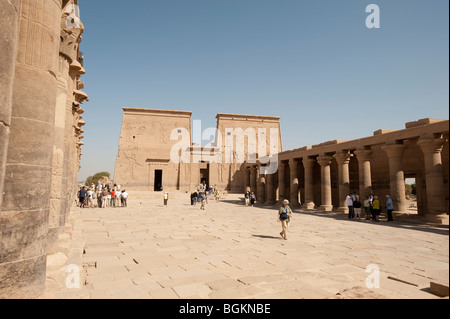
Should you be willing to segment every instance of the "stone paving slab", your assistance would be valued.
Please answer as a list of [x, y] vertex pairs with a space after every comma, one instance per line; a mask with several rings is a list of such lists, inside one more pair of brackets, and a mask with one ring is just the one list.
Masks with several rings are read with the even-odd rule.
[[[77, 231], [71, 235], [73, 254], [68, 260], [81, 263], [84, 284], [80, 289], [68, 290], [62, 285], [49, 285], [48, 296], [71, 299], [96, 298], [215, 299], [270, 298], [305, 299], [326, 298], [342, 299], [351, 298], [408, 298], [435, 299], [440, 298], [430, 293], [429, 282], [449, 280], [449, 253], [448, 226], [411, 223], [404, 221], [388, 222], [353, 221], [340, 214], [295, 211], [288, 233], [288, 241], [283, 240], [279, 235], [281, 227], [276, 221], [277, 207], [247, 207], [229, 202], [210, 201], [205, 212], [186, 204], [189, 200], [188, 194], [176, 193], [169, 202], [170, 219], [166, 218], [167, 209], [161, 205], [160, 193], [141, 192], [134, 201], [130, 197], [129, 208], [85, 209], [73, 208], [72, 216]], [[380, 268], [380, 288], [365, 288], [368, 275], [366, 268], [373, 263]], [[54, 281], [63, 280], [65, 275], [52, 276]], [[238, 195], [228, 195], [228, 199], [238, 199]], [[60, 268], [51, 271], [62, 272]]]

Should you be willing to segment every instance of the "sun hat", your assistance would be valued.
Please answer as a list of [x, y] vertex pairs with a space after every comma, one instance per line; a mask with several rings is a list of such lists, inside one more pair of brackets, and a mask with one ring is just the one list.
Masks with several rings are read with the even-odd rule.
[[289, 202], [286, 198], [283, 202], [283, 204], [288, 205], [289, 205]]

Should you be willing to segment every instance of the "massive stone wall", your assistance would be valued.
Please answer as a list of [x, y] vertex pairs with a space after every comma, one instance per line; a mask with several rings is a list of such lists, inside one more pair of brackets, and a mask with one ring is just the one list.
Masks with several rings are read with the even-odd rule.
[[[210, 176], [211, 184], [217, 185], [220, 189], [225, 189], [232, 192], [241, 192], [245, 190], [246, 180], [248, 177], [245, 173], [245, 164], [253, 160], [255, 164], [263, 157], [271, 154], [278, 154], [282, 152], [282, 140], [280, 122], [280, 117], [236, 114], [229, 114], [219, 113], [217, 116], [217, 129], [220, 133], [222, 140], [221, 146], [222, 152], [222, 164], [211, 164]], [[259, 153], [260, 144], [264, 145], [265, 154]], [[238, 136], [240, 131], [246, 133], [241, 141]], [[238, 154], [240, 149], [243, 150], [243, 159], [240, 159]], [[226, 141], [227, 137], [232, 137], [232, 144]], [[272, 135], [275, 141], [271, 140], [271, 129], [276, 133]], [[232, 152], [227, 152], [227, 148], [231, 148]], [[258, 136], [259, 130], [262, 130], [262, 134]], [[234, 158], [226, 158], [232, 155]]]
[[[64, 183], [74, 185], [79, 166], [79, 157], [69, 156], [67, 150], [75, 148], [79, 154], [81, 134], [77, 134], [72, 122], [81, 120], [72, 103], [77, 100], [78, 81], [83, 69], [78, 60], [81, 25], [68, 27], [65, 23], [68, 15], [65, 11], [68, 5], [77, 5], [79, 1], [43, 0], [0, 0], [0, 8], [2, 13], [0, 43], [0, 51], [2, 62], [0, 76], [0, 95], [6, 100], [1, 102], [0, 123], [1, 142], [0, 173], [0, 186], [3, 190], [0, 194], [0, 298], [22, 298], [39, 296], [44, 290], [47, 255], [58, 238], [58, 229], [64, 226], [65, 218], [69, 212], [69, 201], [64, 204], [63, 197], [74, 198], [74, 186], [70, 186], [71, 194], [64, 194]], [[70, 34], [71, 49], [65, 49], [65, 34]], [[82, 101], [88, 97], [81, 93]]]
[[15, 62], [17, 54], [18, 30], [19, 18], [18, 20], [19, 0], [13, 1], [0, 1], [0, 11], [2, 14], [2, 19], [0, 19], [0, 44], [0, 56], [2, 60], [0, 64], [0, 152], [0, 214], [1, 214], [3, 186], [7, 151], [9, 140], [11, 120], [12, 96], [15, 71]]
[[[264, 134], [260, 141], [266, 146], [267, 155], [271, 147], [276, 149], [271, 152], [277, 154], [282, 151], [281, 136], [279, 117], [231, 114], [217, 114], [217, 130], [222, 138], [222, 143], [215, 141], [212, 154], [218, 155], [213, 160], [206, 157], [205, 147], [193, 145], [191, 141], [191, 112], [132, 108], [124, 108], [124, 112], [114, 179], [115, 183], [122, 185], [128, 189], [151, 190], [159, 190], [161, 186], [165, 190], [176, 190], [191, 191], [196, 189], [202, 180], [223, 190], [242, 192], [245, 186], [245, 176], [244, 163], [249, 161], [249, 145], [253, 144], [258, 152], [257, 140], [249, 144], [248, 137], [249, 129], [253, 131], [256, 137], [259, 129], [264, 129]], [[181, 139], [170, 140], [171, 132], [179, 129], [184, 130], [188, 135], [185, 149], [188, 153], [186, 159], [180, 154], [179, 161], [174, 160], [170, 154], [172, 149]], [[243, 133], [247, 133], [242, 140], [243, 145], [238, 144], [239, 129]], [[270, 140], [270, 129], [275, 129], [275, 142]], [[237, 158], [238, 150], [242, 146], [242, 162]], [[157, 181], [157, 171], [162, 172], [162, 181]], [[225, 142], [230, 132], [231, 143]], [[231, 150], [227, 154], [227, 146], [231, 146]], [[230, 159], [226, 158], [226, 154], [230, 155]]]
[[[128, 189], [155, 190], [155, 186], [159, 191], [162, 186], [167, 190], [171, 190], [185, 188], [188, 184], [187, 180], [189, 176], [185, 171], [186, 165], [171, 161], [170, 154], [172, 148], [178, 141], [170, 139], [172, 130], [177, 129], [181, 129], [186, 130], [190, 138], [191, 112], [130, 108], [124, 108], [124, 112], [118, 152], [116, 163], [114, 179], [115, 183], [122, 185]], [[160, 181], [158, 180], [157, 171], [161, 171], [162, 175]], [[190, 139], [187, 145], [190, 146]]]

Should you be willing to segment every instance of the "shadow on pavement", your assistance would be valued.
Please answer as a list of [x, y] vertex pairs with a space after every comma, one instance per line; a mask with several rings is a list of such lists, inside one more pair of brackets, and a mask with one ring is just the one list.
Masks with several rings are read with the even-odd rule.
[[277, 237], [265, 235], [251, 235], [254, 237], [265, 239], [282, 239], [281, 237]]

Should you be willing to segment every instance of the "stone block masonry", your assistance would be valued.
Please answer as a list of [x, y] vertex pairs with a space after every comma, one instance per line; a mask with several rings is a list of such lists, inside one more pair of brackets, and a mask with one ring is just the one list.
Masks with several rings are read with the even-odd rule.
[[27, 298], [40, 296], [44, 291], [47, 255], [53, 252], [70, 210], [69, 204], [75, 193], [81, 152], [82, 110], [80, 106], [88, 97], [79, 90], [85, 86], [79, 78], [84, 73], [82, 57], [79, 50], [84, 25], [68, 26], [66, 8], [78, 4], [78, 0], [1, 0], [0, 5], [1, 18], [0, 25], [0, 57], [2, 61], [0, 73], [0, 240], [0, 298]]

